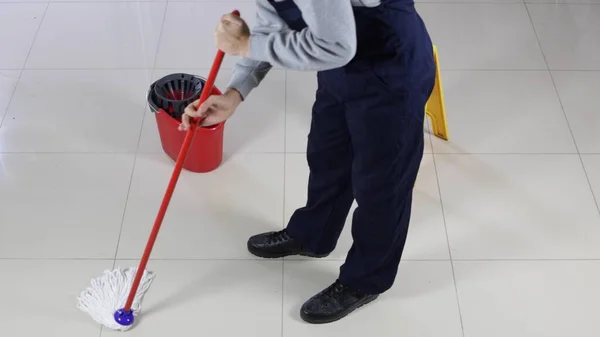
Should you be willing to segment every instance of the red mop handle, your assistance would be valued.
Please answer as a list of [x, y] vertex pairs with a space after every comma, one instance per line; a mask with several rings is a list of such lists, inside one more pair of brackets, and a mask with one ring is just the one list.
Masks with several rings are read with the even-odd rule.
[[[137, 291], [157, 237], [178, 180], [190, 146], [195, 134], [196, 128], [201, 122], [203, 118], [197, 118], [187, 132], [180, 151], [176, 161], [174, 169], [159, 210], [144, 252], [139, 264], [127, 301], [124, 308], [125, 312], [130, 312]], [[219, 50], [216, 55], [210, 72], [203, 89], [196, 109], [204, 102], [208, 99], [212, 92], [214, 84], [224, 58], [224, 52]], [[235, 10], [233, 14], [239, 16], [239, 11]]]

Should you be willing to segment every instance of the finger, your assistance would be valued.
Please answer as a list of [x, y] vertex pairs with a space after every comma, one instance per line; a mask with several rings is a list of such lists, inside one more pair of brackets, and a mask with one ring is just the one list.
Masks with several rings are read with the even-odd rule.
[[184, 111], [184, 113], [186, 113], [193, 117], [195, 116], [196, 111], [196, 107], [197, 107], [199, 103], [199, 99], [196, 99], [196, 100], [192, 102], [187, 105]]
[[212, 105], [209, 101], [210, 100], [207, 100], [199, 106], [197, 112], [197, 117], [202, 117], [206, 116], [207, 112], [208, 112]]
[[244, 23], [243, 19], [235, 15], [230, 13], [223, 16], [222, 15], [221, 22], [224, 24], [229, 24], [233, 25], [242, 26]]
[[189, 129], [190, 125], [190, 116], [184, 113], [184, 115], [182, 115], [182, 122], [179, 127], [180, 132], [181, 131], [185, 131]]
[[198, 112], [192, 104], [191, 104], [185, 109], [184, 114], [186, 116], [188, 116], [188, 118], [194, 118], [199, 116], [200, 115]]
[[196, 111], [197, 117], [204, 117], [207, 113], [210, 108], [217, 103], [217, 96], [212, 95], [214, 96], [209, 96], [208, 99], [201, 104]]
[[222, 122], [221, 118], [218, 115], [214, 114], [209, 114], [202, 122], [202, 126], [206, 127], [213, 126]]
[[217, 28], [214, 33], [214, 44], [219, 50], [220, 40], [221, 40], [219, 30], [218, 32], [218, 28]]
[[218, 41], [227, 41], [236, 36], [236, 28], [232, 26], [220, 25], [215, 33], [215, 36]]

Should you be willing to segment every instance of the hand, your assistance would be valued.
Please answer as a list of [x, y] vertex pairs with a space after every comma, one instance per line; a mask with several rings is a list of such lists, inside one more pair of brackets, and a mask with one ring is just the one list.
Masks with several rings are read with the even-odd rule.
[[243, 19], [233, 14], [227, 14], [222, 17], [215, 33], [215, 37], [216, 47], [224, 52], [224, 53], [235, 56], [249, 56], [249, 47], [250, 31], [248, 26]]
[[198, 103], [198, 99], [187, 106], [182, 117], [182, 122], [179, 127], [179, 131], [187, 131], [190, 126], [192, 118], [204, 118], [201, 126], [210, 126], [218, 124], [228, 119], [235, 111], [243, 99], [237, 90], [229, 89], [222, 95], [215, 95], [211, 96], [196, 110], [195, 108]]

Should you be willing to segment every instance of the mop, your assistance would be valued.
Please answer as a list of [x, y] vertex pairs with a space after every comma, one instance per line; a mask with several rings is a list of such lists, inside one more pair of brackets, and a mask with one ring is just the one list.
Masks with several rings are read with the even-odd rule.
[[[89, 315], [98, 323], [110, 329], [120, 331], [127, 331], [133, 326], [135, 319], [141, 311], [141, 302], [155, 277], [153, 272], [146, 270], [146, 266], [176, 185], [181, 172], [196, 130], [202, 121], [201, 117], [193, 121], [192, 127], [188, 129], [175, 164], [174, 169], [142, 257], [137, 268], [116, 269], [111, 271], [107, 270], [100, 276], [92, 280], [90, 286], [83, 291], [78, 298], [78, 308]], [[208, 77], [201, 93], [196, 109], [209, 97], [225, 54], [219, 49], [215, 58]], [[240, 16], [239, 11], [234, 11], [233, 14]]]

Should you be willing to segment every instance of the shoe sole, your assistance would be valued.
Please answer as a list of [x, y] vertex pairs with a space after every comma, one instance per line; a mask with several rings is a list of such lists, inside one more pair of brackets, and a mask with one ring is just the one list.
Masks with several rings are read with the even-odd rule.
[[375, 295], [370, 297], [364, 301], [359, 303], [345, 312], [341, 315], [329, 318], [317, 319], [311, 318], [307, 316], [301, 311], [300, 315], [303, 320], [308, 323], [313, 324], [323, 324], [332, 323], [342, 319], [350, 314], [356, 310], [368, 304], [377, 299], [379, 295]]
[[315, 254], [307, 252], [287, 253], [277, 253], [279, 254], [273, 253], [274, 254], [264, 252], [255, 248], [249, 244], [247, 247], [249, 252], [253, 255], [261, 258], [270, 259], [281, 258], [289, 256], [302, 256], [314, 258], [323, 258], [329, 256], [329, 254]]

